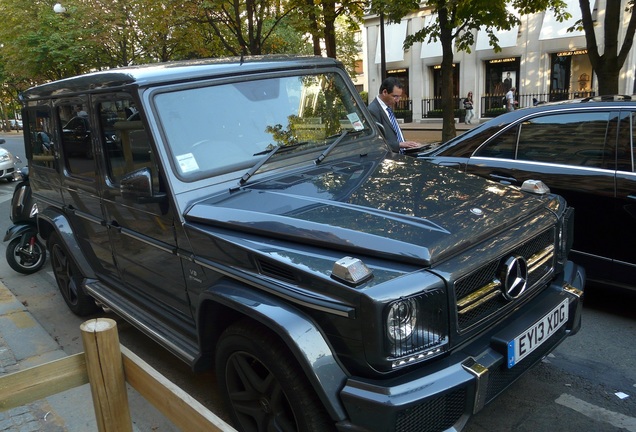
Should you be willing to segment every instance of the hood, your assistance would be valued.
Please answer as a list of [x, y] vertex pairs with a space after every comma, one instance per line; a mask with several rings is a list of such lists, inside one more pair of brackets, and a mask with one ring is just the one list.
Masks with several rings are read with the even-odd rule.
[[546, 210], [547, 197], [535, 197], [506, 186], [412, 158], [395, 158], [357, 163], [345, 162], [322, 166], [272, 179], [202, 201], [192, 206], [185, 216], [187, 222], [235, 230], [360, 254], [375, 256], [429, 267], [458, 250], [479, 242], [524, 219]]

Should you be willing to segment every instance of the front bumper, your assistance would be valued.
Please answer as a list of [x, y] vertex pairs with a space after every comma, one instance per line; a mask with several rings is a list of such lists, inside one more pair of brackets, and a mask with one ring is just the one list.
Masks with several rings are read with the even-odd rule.
[[[580, 328], [583, 290], [585, 282], [585, 271], [574, 263], [568, 262], [560, 280], [555, 281], [546, 289], [512, 316], [505, 319], [505, 326], [498, 326], [490, 333], [484, 334], [471, 344], [443, 359], [437, 360], [401, 377], [381, 381], [350, 378], [341, 392], [341, 399], [349, 416], [348, 421], [337, 424], [340, 431], [372, 431], [427, 432], [450, 430], [461, 430], [471, 415], [479, 411], [506, 388], [560, 344], [566, 336], [575, 334]], [[566, 298], [568, 302], [568, 320], [561, 328], [542, 343], [536, 350], [512, 367], [508, 368], [505, 344], [500, 343], [522, 333]]]

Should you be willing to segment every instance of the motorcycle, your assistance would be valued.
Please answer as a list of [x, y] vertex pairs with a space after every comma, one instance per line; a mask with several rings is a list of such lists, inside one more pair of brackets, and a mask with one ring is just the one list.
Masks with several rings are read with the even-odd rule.
[[38, 210], [35, 202], [33, 202], [28, 176], [28, 168], [24, 167], [19, 170], [19, 182], [16, 184], [11, 202], [11, 211], [10, 218], [13, 224], [7, 231], [4, 237], [4, 242], [9, 241], [6, 251], [6, 258], [10, 267], [17, 272], [24, 274], [31, 274], [36, 272], [44, 266], [46, 259], [46, 249], [38, 237], [36, 219]]

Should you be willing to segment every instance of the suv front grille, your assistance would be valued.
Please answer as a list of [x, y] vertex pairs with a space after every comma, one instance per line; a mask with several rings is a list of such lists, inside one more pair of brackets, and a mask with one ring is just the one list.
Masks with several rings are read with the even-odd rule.
[[552, 275], [555, 263], [555, 229], [550, 229], [525, 242], [513, 250], [469, 274], [457, 280], [455, 284], [455, 294], [456, 298], [458, 327], [459, 331], [464, 331], [501, 310], [515, 303], [505, 299], [502, 294], [498, 273], [502, 260], [514, 255], [524, 257], [528, 265], [528, 276], [526, 292], [521, 297], [526, 296], [539, 288], [545, 280]]

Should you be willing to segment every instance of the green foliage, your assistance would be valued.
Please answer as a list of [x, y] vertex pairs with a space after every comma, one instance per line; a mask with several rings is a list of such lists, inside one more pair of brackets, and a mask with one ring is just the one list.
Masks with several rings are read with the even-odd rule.
[[[404, 44], [404, 48], [410, 48], [414, 43], [421, 42], [426, 43], [439, 40], [442, 46], [442, 55], [441, 70], [442, 80], [441, 93], [443, 112], [442, 116], [443, 120], [442, 140], [446, 141], [456, 135], [454, 117], [452, 80], [453, 68], [453, 47], [460, 51], [470, 52], [471, 48], [475, 44], [474, 35], [482, 26], [488, 35], [491, 45], [496, 52], [501, 50], [498, 44], [498, 40], [494, 33], [496, 29], [507, 30], [520, 23], [520, 18], [515, 14], [524, 15], [544, 11], [550, 9], [560, 21], [571, 17], [565, 10], [566, 3], [562, 0], [425, 0], [424, 5], [430, 7], [435, 18], [431, 23], [406, 38]], [[391, 14], [392, 19], [397, 18]], [[510, 7], [517, 12], [512, 12]]]

